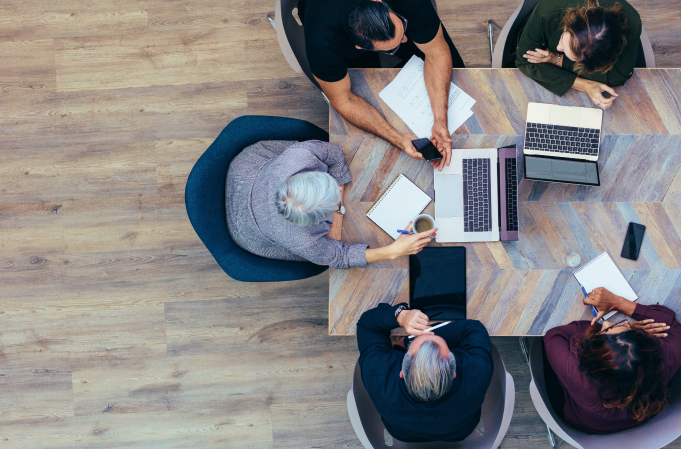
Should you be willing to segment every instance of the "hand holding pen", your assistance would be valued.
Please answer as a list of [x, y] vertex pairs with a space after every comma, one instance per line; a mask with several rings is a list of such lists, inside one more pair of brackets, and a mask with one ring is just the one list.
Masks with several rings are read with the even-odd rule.
[[407, 234], [400, 232], [401, 235], [391, 244], [388, 247], [391, 253], [391, 260], [402, 256], [415, 254], [421, 251], [430, 241], [434, 236], [438, 228], [434, 228], [428, 231], [420, 233], [412, 233], [412, 223], [410, 222], [405, 231]]
[[[398, 229], [397, 232], [402, 235], [416, 235], [417, 233], [410, 231], [402, 230]], [[429, 238], [433, 239], [437, 238], [436, 237], [432, 235], [428, 235]]]
[[[589, 305], [590, 309], [592, 313], [595, 318], [595, 322], [601, 322], [603, 321], [602, 317], [599, 318], [598, 310], [592, 305]], [[585, 299], [588, 298], [588, 294], [583, 286], [581, 288], [584, 295]], [[592, 324], [594, 324], [594, 320], [592, 320]]]

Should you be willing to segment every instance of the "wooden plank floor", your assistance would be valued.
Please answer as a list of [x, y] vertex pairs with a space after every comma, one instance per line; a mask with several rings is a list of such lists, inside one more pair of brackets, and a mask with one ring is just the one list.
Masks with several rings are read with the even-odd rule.
[[[266, 17], [274, 12], [274, 0], [193, 1], [65, 0], [59, 2], [4, 0], [0, 5], [0, 325], [0, 441], [7, 448], [361, 448], [347, 417], [345, 399], [357, 353], [355, 339], [327, 336], [328, 273], [296, 283], [252, 284], [230, 280], [216, 265], [191, 228], [184, 209], [184, 182], [194, 162], [228, 122], [244, 114], [271, 114], [305, 119], [328, 127], [328, 107], [311, 84], [288, 68]], [[469, 67], [489, 66], [486, 21], [490, 18], [502, 26], [517, 2], [440, 0], [440, 15]], [[495, 338], [517, 388], [516, 409], [503, 448], [548, 448], [544, 427], [529, 401], [527, 370], [515, 339]], [[669, 0], [636, 1], [661, 67], [681, 67], [680, 3]]]

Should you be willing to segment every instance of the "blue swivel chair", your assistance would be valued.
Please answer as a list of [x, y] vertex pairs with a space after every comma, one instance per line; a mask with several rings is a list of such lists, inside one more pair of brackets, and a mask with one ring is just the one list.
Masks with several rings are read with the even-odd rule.
[[248, 282], [268, 282], [298, 280], [314, 276], [323, 272], [328, 268], [308, 262], [273, 260], [255, 255], [237, 246], [229, 234], [226, 221], [225, 192], [226, 175], [229, 165], [233, 158], [247, 146], [263, 140], [314, 140], [329, 141], [329, 136], [327, 132], [308, 122], [290, 118], [263, 116], [244, 116], [234, 120], [228, 124], [213, 143], [203, 154], [194, 166], [188, 178], [185, 193], [185, 204], [191, 224], [202, 241], [222, 269], [233, 279]]

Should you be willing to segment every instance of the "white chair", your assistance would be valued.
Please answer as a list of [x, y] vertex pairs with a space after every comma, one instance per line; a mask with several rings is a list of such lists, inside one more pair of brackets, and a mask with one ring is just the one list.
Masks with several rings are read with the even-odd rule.
[[[539, 2], [539, 0], [521, 0], [521, 3], [508, 20], [502, 29], [495, 45], [493, 47], [493, 23], [490, 19], [488, 22], [488, 34], [492, 63], [491, 68], [502, 68], [503, 61], [508, 57], [512, 50], [519, 26], [522, 21], [535, 7]], [[642, 68], [655, 68], [656, 66], [652, 46], [645, 29], [642, 29], [639, 46], [637, 61], [635, 67]]]
[[482, 418], [484, 425], [484, 434], [480, 436], [476, 430], [461, 442], [447, 442], [407, 443], [394, 439], [392, 446], [386, 446], [384, 438], [385, 427], [368, 394], [363, 384], [359, 364], [355, 365], [353, 384], [347, 396], [348, 413], [354, 430], [365, 449], [452, 449], [456, 448], [477, 449], [495, 449], [499, 447], [509, 427], [515, 402], [515, 392], [513, 379], [507, 371], [496, 347], [492, 346], [494, 365], [494, 372], [482, 406]]
[[319, 87], [311, 72], [305, 50], [305, 45], [304, 30], [303, 26], [298, 24], [292, 13], [295, 8], [297, 8], [299, 0], [276, 0], [275, 9], [275, 28], [279, 44], [283, 54], [288, 63], [293, 70], [301, 75], [305, 75], [316, 87]]
[[658, 449], [672, 442], [681, 435], [681, 374], [677, 373], [672, 380], [672, 387], [668, 405], [663, 411], [648, 421], [630, 429], [615, 433], [603, 435], [590, 435], [576, 429], [567, 423], [557, 415], [548, 398], [544, 379], [543, 348], [541, 339], [537, 338], [530, 349], [529, 360], [531, 376], [530, 390], [531, 398], [536, 409], [542, 419], [550, 429], [564, 441], [578, 449]]

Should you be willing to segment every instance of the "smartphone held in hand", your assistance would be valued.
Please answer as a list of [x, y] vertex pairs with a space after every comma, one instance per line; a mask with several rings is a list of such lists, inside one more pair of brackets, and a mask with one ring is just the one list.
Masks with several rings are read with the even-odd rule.
[[413, 140], [412, 143], [417, 150], [423, 155], [426, 161], [433, 161], [442, 159], [443, 155], [439, 152], [433, 143], [427, 138], [420, 138], [422, 139]]

